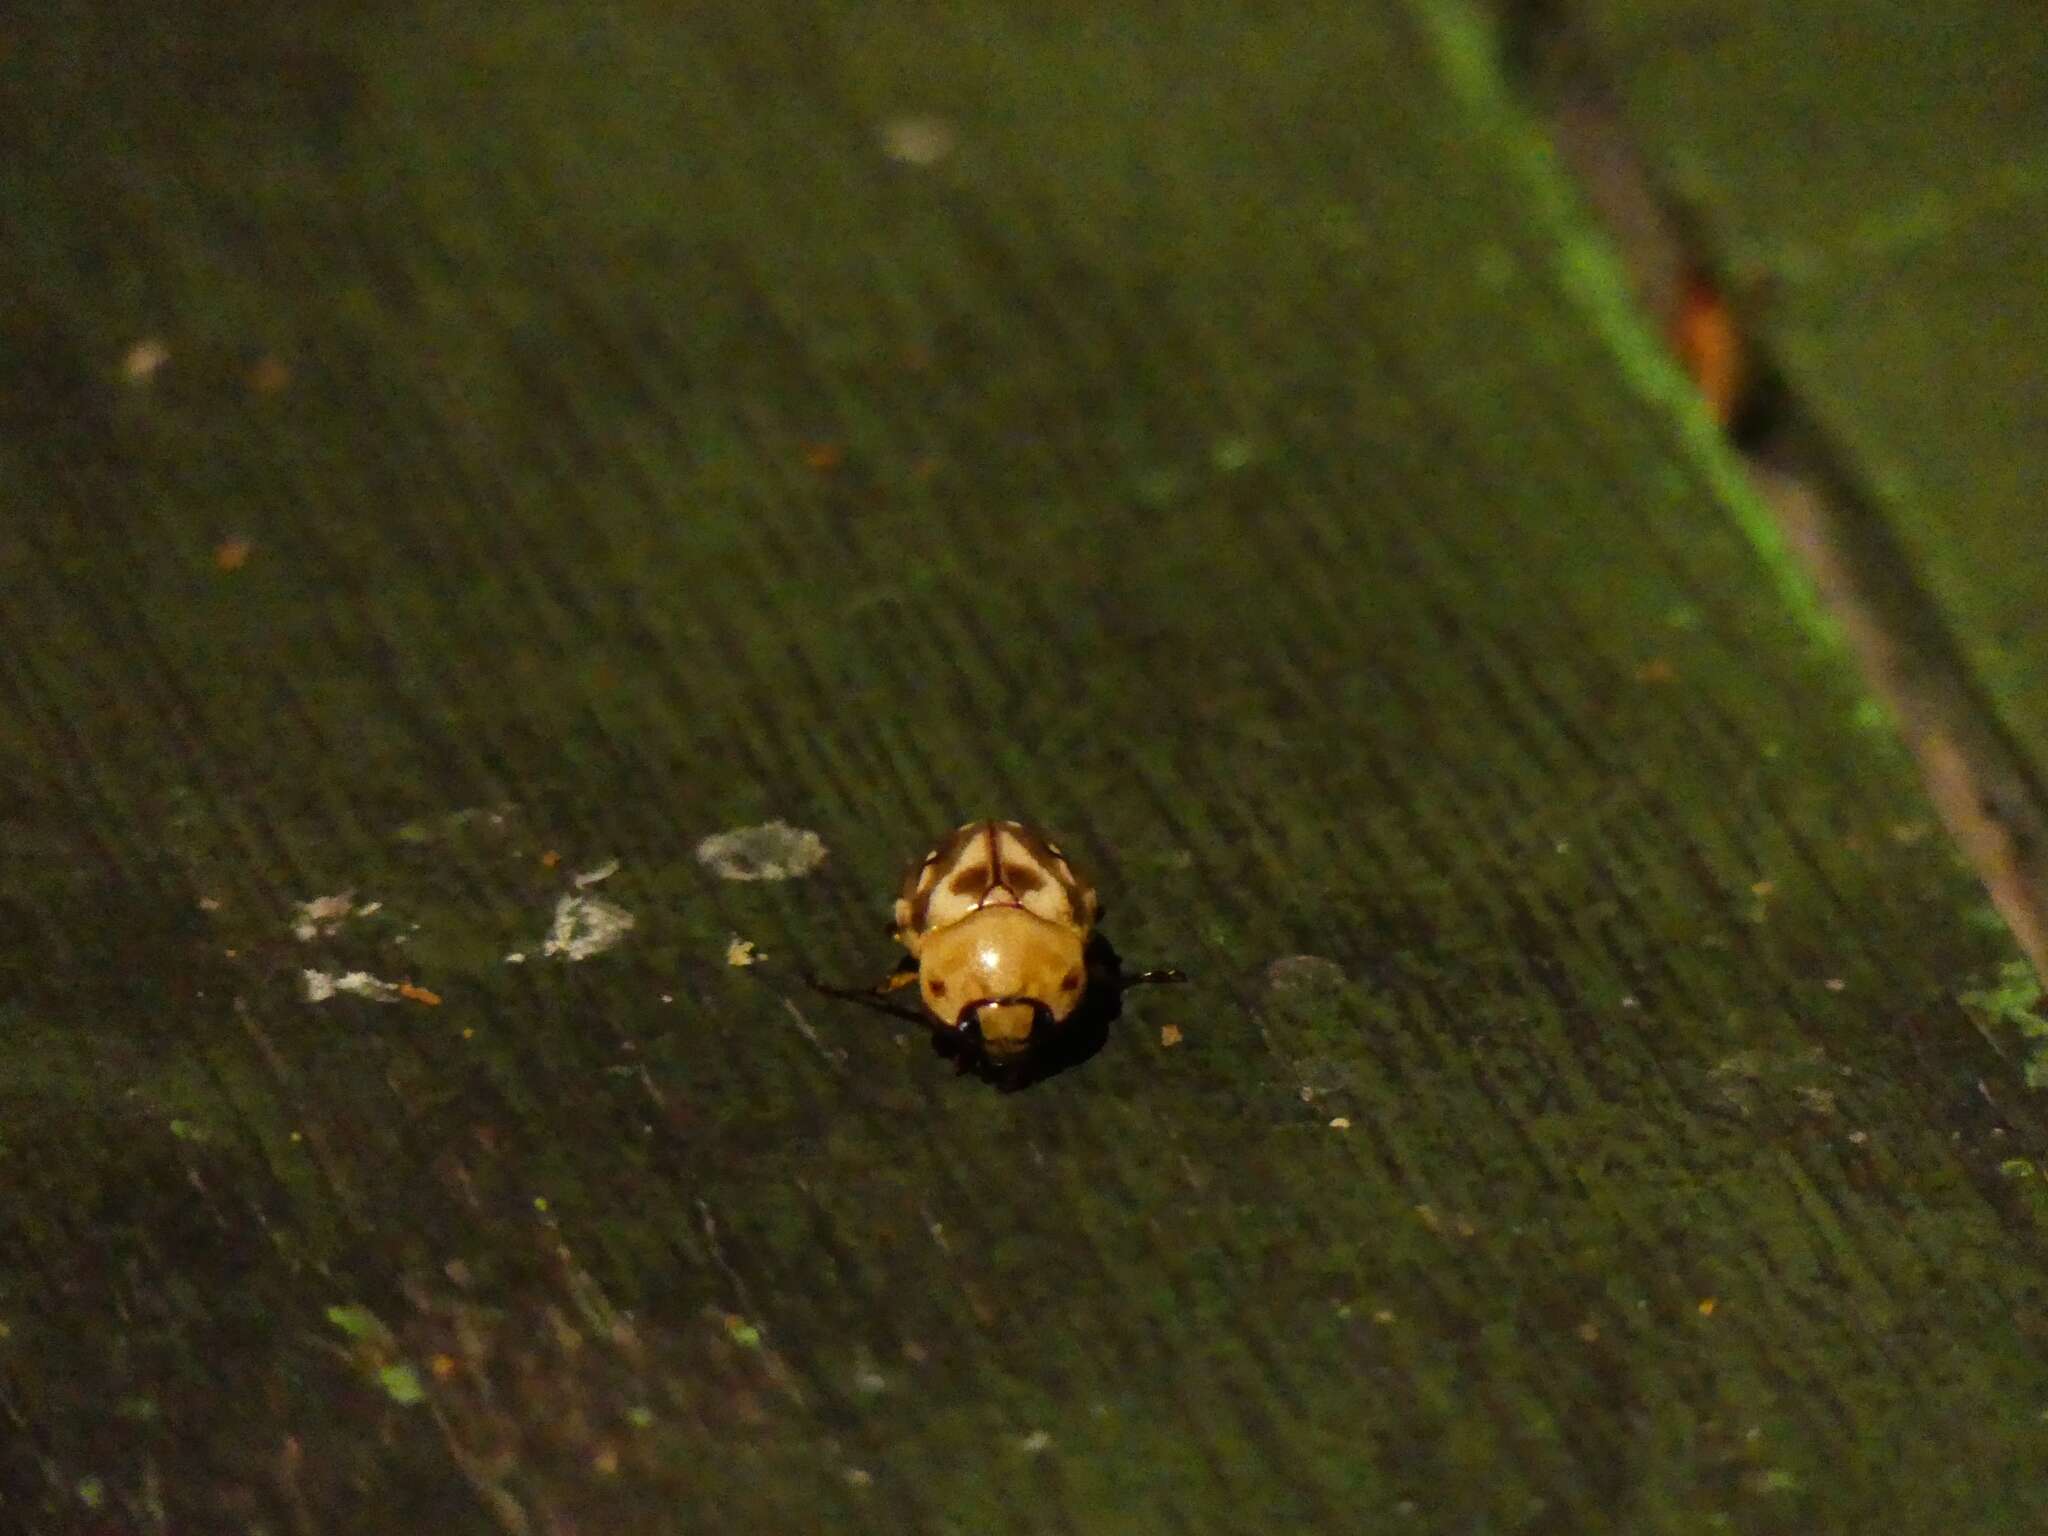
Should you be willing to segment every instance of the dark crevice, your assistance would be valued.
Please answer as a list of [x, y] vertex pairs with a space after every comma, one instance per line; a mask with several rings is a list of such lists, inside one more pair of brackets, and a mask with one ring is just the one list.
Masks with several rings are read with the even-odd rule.
[[1724, 251], [1706, 219], [1682, 200], [1634, 140], [1610, 78], [1569, 0], [1497, 0], [1502, 62], [1511, 82], [1538, 115], [1592, 213], [1611, 236], [1646, 314], [1666, 337], [1678, 336], [1690, 306], [1714, 306], [1704, 323], [1721, 328], [1734, 373], [1717, 411], [1751, 481], [1848, 645], [1867, 686], [1887, 706], [1942, 821], [2037, 972], [2048, 976], [2048, 791], [1969, 664], [1935, 597], [1922, 582], [1867, 475], [1822, 425], [1776, 362], [1772, 332], [1759, 321], [1769, 293], [1725, 280]]

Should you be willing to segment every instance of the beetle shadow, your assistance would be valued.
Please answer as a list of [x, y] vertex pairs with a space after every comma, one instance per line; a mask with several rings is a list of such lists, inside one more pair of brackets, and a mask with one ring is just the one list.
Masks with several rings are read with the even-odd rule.
[[1005, 1093], [1023, 1091], [1085, 1064], [1104, 1048], [1111, 1028], [1122, 1015], [1125, 994], [1135, 986], [1187, 979], [1174, 971], [1130, 973], [1111, 942], [1099, 932], [1091, 935], [1084, 955], [1089, 979], [1082, 1001], [1061, 1027], [1046, 1032], [1034, 1031], [1034, 1042], [1020, 1057], [999, 1062], [988, 1057], [977, 1038], [945, 1030], [934, 1030], [931, 1037], [934, 1053], [954, 1063], [957, 1072], [973, 1074]]

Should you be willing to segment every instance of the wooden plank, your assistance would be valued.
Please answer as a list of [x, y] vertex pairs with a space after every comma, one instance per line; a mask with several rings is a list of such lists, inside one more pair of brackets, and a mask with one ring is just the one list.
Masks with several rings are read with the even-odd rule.
[[2048, 660], [2037, 623], [2044, 569], [2040, 507], [2048, 485], [2048, 398], [2038, 362], [2048, 341], [2048, 302], [2040, 280], [2042, 229], [2048, 226], [2048, 34], [2025, 8], [1974, 1], [1943, 7], [1937, 26], [1910, 9], [1874, 1], [1850, 6], [1584, 4], [1572, 10], [1656, 174], [1692, 210], [1764, 353], [1887, 523], [1886, 536], [1934, 604], [2037, 780], [2048, 757], [2048, 720], [2036, 682]]
[[[585, 1530], [2018, 1529], [2040, 1515], [2042, 1126], [1955, 997], [2009, 953], [1849, 674], [1758, 555], [1738, 480], [1616, 317], [1528, 137], [1442, 14], [1326, 5], [1267, 19], [1165, 6], [1141, 29], [1076, 13], [864, 5], [569, 17], [549, 7], [269, 16], [213, 38], [176, 19], [57, 10], [15, 26], [7, 117], [41, 127], [3, 176], [21, 226], [0, 260], [21, 303], [8, 362], [1, 742], [12, 762], [0, 1226], [0, 1512], [32, 1528]], [[910, 1031], [820, 1002], [788, 968], [856, 977], [889, 963], [877, 930], [900, 865], [951, 820], [986, 810], [1042, 819], [1103, 885], [1120, 949], [1191, 969], [1191, 990], [1134, 997], [1098, 1055], [1023, 1093], [954, 1078]], [[777, 818], [819, 832], [830, 858], [799, 881], [726, 882], [693, 855], [702, 835]], [[541, 953], [559, 902], [582, 894], [633, 913], [618, 947], [581, 963]], [[306, 999], [305, 970], [405, 982], [436, 997]], [[770, 963], [728, 967], [733, 933]]]

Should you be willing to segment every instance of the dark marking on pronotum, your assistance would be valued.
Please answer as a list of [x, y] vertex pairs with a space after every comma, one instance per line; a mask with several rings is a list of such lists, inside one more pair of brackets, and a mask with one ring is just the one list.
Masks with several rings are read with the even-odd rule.
[[1070, 907], [1078, 918], [1092, 919], [1093, 910], [1085, 890], [1057, 846], [1028, 827], [1017, 823], [1008, 823], [1007, 830], [1023, 847], [1059, 884], [1067, 895]]
[[922, 862], [907, 874], [901, 897], [909, 904], [907, 927], [914, 931], [924, 927], [932, 896], [945, 871], [965, 842], [975, 834], [981, 824], [973, 823], [955, 830], [943, 837]]
[[981, 824], [981, 832], [987, 838], [990, 878], [986, 889], [991, 890], [1008, 887], [1009, 883], [1001, 856], [1001, 831], [996, 822], [990, 820]]

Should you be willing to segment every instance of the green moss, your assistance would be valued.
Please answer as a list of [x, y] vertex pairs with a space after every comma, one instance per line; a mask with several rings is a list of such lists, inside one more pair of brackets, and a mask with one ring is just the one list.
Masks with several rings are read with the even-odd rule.
[[1959, 1001], [1974, 1014], [1980, 1028], [1995, 1035], [2013, 1034], [2026, 1043], [2023, 1070], [2028, 1087], [2048, 1087], [2048, 1017], [2044, 1017], [2040, 1008], [2043, 992], [2040, 980], [2028, 963], [2016, 960], [2000, 967], [1997, 982], [1990, 987], [1961, 993]]
[[391, 1337], [389, 1329], [366, 1307], [354, 1303], [329, 1306], [326, 1310], [327, 1321], [350, 1337], [360, 1341], [376, 1343], [388, 1341]]
[[400, 1406], [413, 1407], [425, 1401], [426, 1394], [416, 1369], [408, 1362], [395, 1362], [378, 1367], [376, 1381], [387, 1397]]

